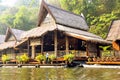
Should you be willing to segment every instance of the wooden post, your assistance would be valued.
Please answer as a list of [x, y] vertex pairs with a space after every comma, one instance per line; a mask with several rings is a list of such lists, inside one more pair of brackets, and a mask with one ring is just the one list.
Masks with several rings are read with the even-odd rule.
[[43, 55], [43, 44], [44, 42], [43, 41], [44, 37], [42, 35], [41, 40], [41, 52]]
[[35, 45], [32, 45], [32, 54], [31, 58], [34, 59], [35, 57]]
[[31, 57], [30, 48], [30, 40], [28, 38], [27, 45], [28, 43], [27, 48], [28, 56]]
[[55, 55], [57, 58], [57, 31], [55, 29], [54, 34], [54, 47]]
[[88, 42], [86, 42], [86, 53], [88, 54], [85, 54], [89, 57], [90, 56], [89, 53], [88, 46]]
[[69, 52], [69, 43], [68, 36], [65, 36], [66, 46], [66, 54], [70, 53]]

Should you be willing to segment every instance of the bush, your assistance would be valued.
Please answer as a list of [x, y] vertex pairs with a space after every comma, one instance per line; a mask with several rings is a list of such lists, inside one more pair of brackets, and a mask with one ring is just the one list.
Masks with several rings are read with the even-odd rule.
[[16, 56], [17, 62], [20, 63], [22, 62], [22, 58], [21, 60], [20, 56]]
[[37, 62], [45, 61], [45, 59], [46, 59], [44, 55], [40, 54], [39, 55], [35, 57], [35, 60], [39, 61]]
[[57, 57], [53, 54], [52, 53], [49, 57], [51, 61], [55, 59]]
[[5, 62], [10, 60], [8, 56], [6, 55], [2, 55], [2, 62], [5, 63], [7, 63]]
[[29, 58], [26, 54], [24, 54], [20, 56], [16, 56], [16, 58], [19, 63], [22, 62], [26, 62], [30, 59]]
[[74, 54], [67, 54], [63, 56], [64, 58], [64, 60], [69, 61], [71, 63], [72, 62], [74, 58]]

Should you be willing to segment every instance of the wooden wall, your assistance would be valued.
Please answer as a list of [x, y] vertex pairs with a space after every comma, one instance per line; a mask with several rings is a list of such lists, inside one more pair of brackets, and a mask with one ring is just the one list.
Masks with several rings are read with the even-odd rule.
[[90, 43], [88, 43], [87, 41], [87, 48], [88, 56], [91, 57], [97, 56], [97, 51], [98, 53], [97, 49], [97, 45], [93, 43], [88, 42]]

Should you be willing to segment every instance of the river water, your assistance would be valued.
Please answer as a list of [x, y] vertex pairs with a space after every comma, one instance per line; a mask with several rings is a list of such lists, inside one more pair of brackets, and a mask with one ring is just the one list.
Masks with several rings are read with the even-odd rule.
[[120, 69], [101, 69], [85, 68], [0, 68], [0, 80], [120, 80]]

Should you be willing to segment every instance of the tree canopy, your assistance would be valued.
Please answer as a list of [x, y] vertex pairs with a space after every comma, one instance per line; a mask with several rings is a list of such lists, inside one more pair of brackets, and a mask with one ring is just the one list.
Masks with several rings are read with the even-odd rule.
[[18, 1], [15, 5], [14, 7], [6, 7], [2, 5], [0, 5], [1, 6], [0, 9], [1, 13], [0, 11], [0, 34], [5, 34], [5, 31], [6, 27], [16, 28], [19, 29], [24, 30], [28, 30], [34, 27], [36, 27], [37, 21], [38, 12], [39, 10], [38, 11], [39, 7], [39, 0], [18, 0]]
[[[103, 38], [105, 38], [108, 32], [108, 29], [112, 21], [112, 20], [120, 18], [120, 0], [47, 0], [47, 2], [58, 7], [60, 7], [66, 10], [70, 11], [79, 15], [82, 13], [83, 13], [87, 22], [90, 27], [89, 31], [93, 33], [102, 37]], [[38, 14], [39, 8], [40, 3], [39, 0], [17, 0], [17, 2], [14, 7], [8, 7], [0, 5], [0, 30], [1, 28], [0, 35], [2, 32], [2, 34], [4, 33], [4, 29], [9, 26], [10, 27], [24, 30], [28, 30], [34, 27], [36, 27]], [[3, 1], [1, 0], [0, 0], [1, 3]]]
[[89, 31], [98, 35], [102, 37], [103, 38], [105, 38], [107, 33], [108, 33], [108, 29], [110, 25], [113, 20], [118, 19], [120, 18], [120, 0], [60, 0], [61, 6], [63, 8], [69, 11], [71, 11], [79, 15], [82, 13], [83, 13], [89, 26], [90, 26], [90, 30]]

